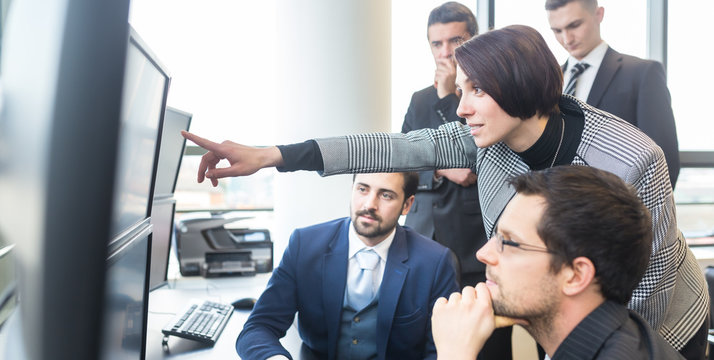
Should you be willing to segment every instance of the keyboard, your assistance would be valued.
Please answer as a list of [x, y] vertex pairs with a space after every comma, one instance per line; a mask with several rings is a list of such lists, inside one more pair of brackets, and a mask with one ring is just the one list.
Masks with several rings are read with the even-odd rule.
[[208, 344], [213, 346], [216, 342], [234, 311], [233, 305], [225, 304], [208, 301], [195, 301], [188, 305], [184, 312], [180, 313], [168, 324], [162, 329], [162, 333], [167, 336], [171, 335], [193, 340]]

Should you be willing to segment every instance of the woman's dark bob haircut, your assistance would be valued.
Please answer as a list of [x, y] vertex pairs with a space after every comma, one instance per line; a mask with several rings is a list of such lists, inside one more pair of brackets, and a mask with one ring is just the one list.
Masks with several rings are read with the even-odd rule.
[[455, 57], [460, 67], [474, 86], [479, 88], [492, 97], [508, 115], [522, 119], [526, 119], [535, 115], [548, 116], [559, 111], [558, 104], [561, 96], [563, 77], [561, 68], [541, 35], [533, 28], [521, 25], [514, 25], [497, 30], [493, 30], [477, 36], [455, 49]]

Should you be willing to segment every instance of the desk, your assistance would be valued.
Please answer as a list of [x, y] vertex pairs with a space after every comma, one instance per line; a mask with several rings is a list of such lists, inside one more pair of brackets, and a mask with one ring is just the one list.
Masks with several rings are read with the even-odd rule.
[[[267, 273], [246, 277], [226, 277], [218, 278], [186, 277], [169, 280], [168, 284], [150, 292], [147, 325], [146, 360], [163, 359], [239, 359], [235, 349], [235, 342], [241, 330], [249, 315], [249, 311], [243, 311], [235, 310], [216, 344], [212, 347], [193, 341], [173, 336], [169, 337], [168, 346], [169, 352], [164, 352], [162, 348], [163, 335], [160, 330], [178, 313], [182, 311], [191, 299], [197, 299], [208, 300], [225, 303], [230, 303], [239, 298], [248, 297], [258, 298], [264, 289], [272, 273]], [[295, 325], [292, 325], [280, 343], [292, 354], [295, 359], [299, 359], [299, 351], [302, 343]]]

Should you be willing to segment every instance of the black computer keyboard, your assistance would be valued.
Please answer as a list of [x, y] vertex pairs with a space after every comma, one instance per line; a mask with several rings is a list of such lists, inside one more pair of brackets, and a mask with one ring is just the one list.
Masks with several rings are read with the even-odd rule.
[[162, 329], [162, 334], [176, 336], [202, 342], [213, 346], [222, 332], [234, 310], [233, 305], [207, 301], [199, 302], [192, 302], [183, 313], [179, 313], [171, 322]]

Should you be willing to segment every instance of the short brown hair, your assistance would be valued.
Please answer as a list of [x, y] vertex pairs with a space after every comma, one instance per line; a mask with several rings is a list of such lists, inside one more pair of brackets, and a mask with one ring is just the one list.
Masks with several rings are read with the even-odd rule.
[[580, 2], [584, 7], [588, 9], [593, 10], [597, 8], [598, 4], [597, 0], [546, 0], [545, 5], [545, 9], [548, 11], [556, 10], [572, 2]]
[[558, 111], [558, 103], [561, 97], [563, 77], [561, 68], [542, 36], [533, 28], [522, 25], [513, 25], [476, 36], [455, 49], [455, 57], [459, 65], [474, 86], [480, 88], [495, 100], [502, 109], [512, 117], [526, 119], [535, 115], [546, 116]]
[[538, 234], [552, 254], [550, 268], [555, 272], [561, 269], [563, 265], [570, 265], [574, 259], [581, 256], [589, 259], [595, 265], [595, 279], [604, 298], [623, 304], [628, 302], [634, 290], [641, 280], [647, 268], [652, 247], [653, 233], [650, 213], [637, 195], [635, 189], [613, 174], [606, 171], [584, 166], [569, 165], [525, 173], [509, 180], [518, 194], [542, 196], [545, 200], [546, 206], [537, 228]]
[[478, 33], [478, 26], [474, 15], [469, 8], [464, 5], [453, 1], [449, 1], [433, 9], [430, 14], [428, 20], [428, 27], [434, 24], [440, 23], [445, 24], [453, 22], [465, 22], [468, 32], [472, 37]]

